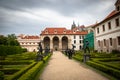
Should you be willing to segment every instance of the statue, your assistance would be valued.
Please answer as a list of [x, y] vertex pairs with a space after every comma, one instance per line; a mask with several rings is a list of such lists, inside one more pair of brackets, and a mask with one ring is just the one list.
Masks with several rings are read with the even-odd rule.
[[41, 55], [43, 51], [42, 47], [41, 42], [39, 42], [39, 52]]
[[[84, 44], [84, 56], [83, 61], [85, 62], [89, 60], [90, 58], [90, 52], [89, 45], [89, 41], [85, 41]], [[88, 50], [88, 54], [87, 52]]]
[[50, 51], [48, 47], [45, 48], [44, 56], [47, 56]]
[[89, 41], [85, 41], [84, 46], [84, 52], [86, 55], [87, 50], [90, 55], [89, 43]]
[[39, 51], [37, 52], [37, 56], [36, 61], [41, 61], [41, 59], [44, 63], [45, 61], [43, 59], [43, 53], [42, 55], [43, 50], [42, 47], [41, 42], [39, 42], [39, 48], [38, 46]]

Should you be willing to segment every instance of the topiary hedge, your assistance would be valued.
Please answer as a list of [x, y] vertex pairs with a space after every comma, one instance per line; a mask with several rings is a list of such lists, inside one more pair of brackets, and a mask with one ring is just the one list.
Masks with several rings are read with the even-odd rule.
[[6, 79], [8, 80], [16, 80], [27, 71], [31, 68], [36, 65], [36, 62], [34, 62], [28, 66], [17, 72], [13, 75], [11, 75], [11, 76]]
[[25, 64], [29, 64], [33, 62], [29, 61], [11, 61], [13, 62], [9, 61], [0, 61], [0, 64], [3, 65], [16, 65]]
[[22, 48], [19, 46], [12, 46], [0, 45], [0, 56], [4, 56], [13, 54], [17, 54], [22, 53]]
[[0, 73], [0, 80], [4, 80], [4, 74], [1, 70]]
[[[18, 80], [33, 80], [43, 65], [43, 61], [38, 62], [33, 68], [32, 68], [19, 78]], [[49, 55], [45, 57], [44, 60], [45, 61], [47, 61], [50, 56], [51, 55]]]
[[18, 69], [0, 69], [0, 71], [4, 72], [4, 74], [13, 74], [18, 71], [20, 70]]
[[93, 67], [106, 73], [115, 77], [116, 78], [120, 79], [120, 70], [115, 69], [101, 64], [91, 61], [88, 61], [87, 64]]
[[[112, 68], [120, 70], [120, 67], [117, 66], [113, 64], [109, 64], [104, 62], [102, 62], [98, 60], [93, 60], [94, 62], [105, 65]], [[115, 60], [116, 62], [116, 59]], [[117, 61], [118, 61], [118, 60], [117, 59]]]

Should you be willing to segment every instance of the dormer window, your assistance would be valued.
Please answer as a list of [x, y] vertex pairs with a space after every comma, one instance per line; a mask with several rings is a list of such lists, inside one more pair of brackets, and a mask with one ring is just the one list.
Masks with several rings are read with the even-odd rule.
[[66, 33], [65, 29], [63, 33]]
[[48, 34], [48, 30], [46, 30], [45, 33]]
[[75, 30], [72, 32], [75, 33], [77, 31]]
[[55, 30], [54, 32], [56, 35], [57, 31], [57, 30]]
[[119, 5], [117, 8], [117, 11], [119, 11]]

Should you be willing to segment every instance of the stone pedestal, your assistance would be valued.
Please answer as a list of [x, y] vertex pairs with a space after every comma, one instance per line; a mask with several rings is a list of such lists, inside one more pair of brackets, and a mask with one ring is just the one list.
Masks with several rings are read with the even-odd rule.
[[90, 54], [84, 54], [83, 57], [83, 61], [84, 63], [90, 60]]

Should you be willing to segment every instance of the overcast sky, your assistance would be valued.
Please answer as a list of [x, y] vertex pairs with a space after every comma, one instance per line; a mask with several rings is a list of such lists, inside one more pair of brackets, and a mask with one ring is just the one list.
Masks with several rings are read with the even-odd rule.
[[96, 21], [99, 22], [105, 18], [109, 13], [115, 9], [114, 3], [115, 5], [116, 0], [0, 0], [0, 34], [4, 34], [4, 35], [13, 33], [17, 35], [19, 34], [23, 34], [38, 35], [40, 34], [42, 30], [43, 30], [47, 27], [65, 27], [69, 29], [70, 29], [72, 23], [75, 21], [76, 25], [83, 25], [87, 26], [96, 23]]

